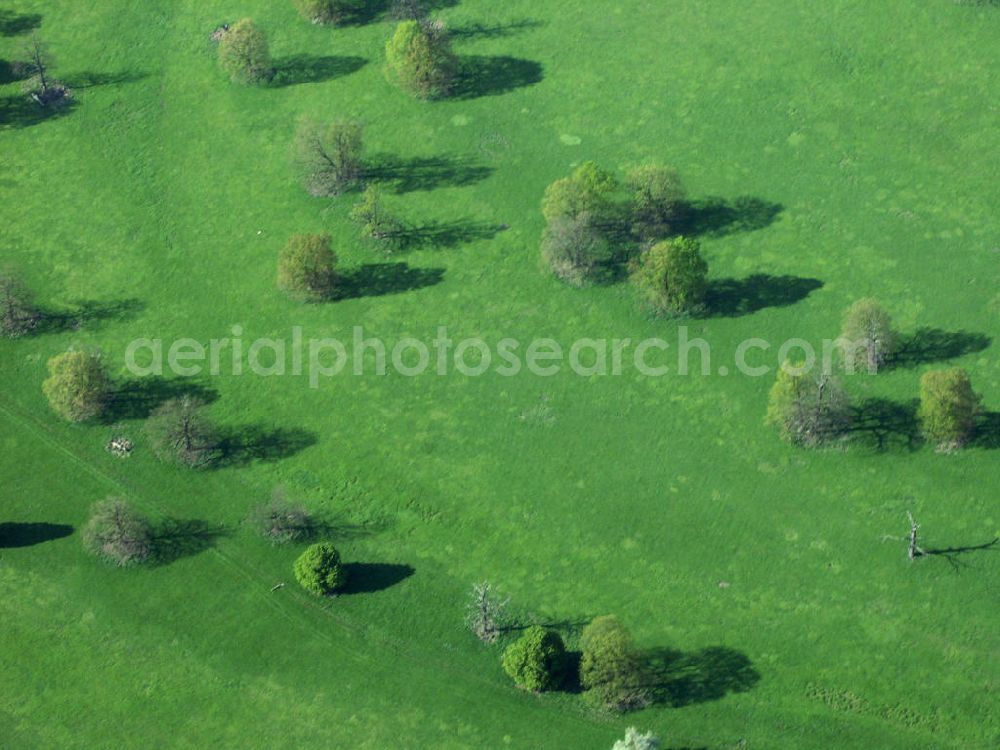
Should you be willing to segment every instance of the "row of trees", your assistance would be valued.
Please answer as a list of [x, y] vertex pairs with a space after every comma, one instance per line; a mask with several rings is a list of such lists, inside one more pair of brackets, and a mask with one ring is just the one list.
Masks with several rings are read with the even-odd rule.
[[697, 240], [673, 235], [683, 220], [688, 209], [685, 190], [675, 170], [660, 164], [641, 165], [629, 171], [623, 183], [591, 160], [581, 165], [568, 177], [557, 180], [548, 187], [542, 200], [542, 210], [546, 223], [541, 242], [541, 253], [544, 262], [557, 277], [574, 286], [581, 286], [606, 276], [623, 255], [630, 257], [631, 279], [641, 298], [655, 311], [662, 314], [686, 314], [698, 312], [705, 302], [708, 267]]

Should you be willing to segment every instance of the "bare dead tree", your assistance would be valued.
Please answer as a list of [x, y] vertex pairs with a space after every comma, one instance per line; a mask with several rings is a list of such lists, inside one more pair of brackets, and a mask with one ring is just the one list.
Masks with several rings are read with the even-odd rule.
[[489, 643], [495, 642], [501, 633], [506, 621], [509, 598], [501, 598], [495, 587], [487, 581], [473, 585], [468, 605], [466, 622], [472, 631], [481, 641]]
[[52, 66], [52, 58], [47, 45], [39, 37], [32, 35], [24, 48], [25, 59], [23, 66], [30, 79], [30, 84], [43, 99], [47, 95], [52, 84], [49, 74], [49, 70]]
[[903, 541], [907, 542], [908, 558], [911, 562], [918, 557], [928, 554], [919, 544], [919, 532], [920, 526], [915, 519], [911, 511], [907, 511], [907, 516], [910, 526], [909, 532], [906, 537], [890, 536], [883, 537], [883, 541]]

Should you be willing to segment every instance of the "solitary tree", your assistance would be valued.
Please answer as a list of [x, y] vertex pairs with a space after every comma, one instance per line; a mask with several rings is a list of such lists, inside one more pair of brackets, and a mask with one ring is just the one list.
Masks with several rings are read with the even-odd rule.
[[319, 596], [327, 596], [335, 593], [346, 584], [346, 570], [342, 564], [339, 552], [332, 544], [323, 542], [309, 546], [296, 561], [294, 565], [294, 574], [298, 582], [309, 592]]
[[123, 499], [111, 497], [94, 505], [91, 516], [82, 533], [82, 538], [86, 549], [93, 554], [122, 567], [143, 563], [151, 558], [154, 549], [152, 528], [149, 522], [137, 512]]
[[435, 99], [448, 96], [457, 78], [459, 67], [458, 59], [452, 50], [450, 39], [443, 24], [407, 20], [400, 23], [386, 46], [386, 75], [402, 88], [415, 96], [425, 99]]
[[308, 119], [300, 121], [295, 140], [296, 157], [307, 190], [314, 196], [331, 196], [339, 194], [355, 186], [363, 175], [363, 128], [358, 122], [347, 120], [337, 120], [324, 125]]
[[841, 344], [845, 360], [845, 366], [849, 372], [853, 372], [857, 355], [861, 354], [869, 371], [875, 374], [896, 350], [897, 338], [892, 328], [891, 319], [875, 299], [867, 298], [856, 301], [846, 312], [843, 319]]
[[277, 545], [304, 541], [312, 535], [315, 525], [310, 512], [301, 504], [289, 502], [283, 489], [279, 487], [274, 490], [270, 501], [253, 509], [248, 520], [252, 528], [261, 536], [273, 544]]
[[682, 217], [686, 206], [686, 194], [677, 172], [672, 168], [656, 164], [647, 164], [632, 169], [627, 175], [626, 184], [631, 193], [632, 231], [641, 241], [649, 241], [666, 237]]
[[580, 666], [580, 680], [589, 697], [598, 704], [611, 710], [626, 710], [642, 706], [649, 701], [647, 692], [642, 683], [641, 665], [630, 634], [623, 624], [612, 615], [595, 618], [582, 632], [580, 644], [582, 651]]
[[968, 373], [959, 367], [946, 370], [931, 371], [924, 374], [920, 384], [920, 404], [918, 414], [924, 434], [927, 440], [937, 445], [939, 451], [948, 452], [960, 448], [971, 439], [975, 431], [975, 421], [981, 410], [981, 397], [974, 392]]
[[543, 215], [549, 223], [558, 218], [575, 218], [584, 212], [590, 214], [597, 223], [604, 223], [609, 219], [614, 207], [614, 197], [619, 188], [618, 182], [612, 174], [602, 169], [594, 161], [587, 161], [580, 165], [570, 177], [560, 179], [549, 185], [544, 194], [542, 205]]
[[535, 692], [540, 692], [557, 688], [560, 683], [565, 662], [565, 649], [562, 639], [558, 633], [536, 625], [528, 628], [521, 637], [506, 649], [502, 658], [502, 667], [519, 687]]
[[473, 585], [467, 608], [466, 622], [472, 631], [481, 641], [489, 643], [496, 641], [506, 623], [509, 599], [501, 597], [494, 586], [490, 582], [484, 582]]
[[394, 217], [384, 205], [381, 188], [375, 184], [371, 184], [366, 188], [358, 202], [353, 207], [350, 214], [351, 219], [359, 226], [363, 237], [381, 244], [389, 250], [403, 238], [403, 226], [401, 221]]
[[660, 750], [661, 746], [661, 740], [650, 732], [645, 734], [640, 734], [636, 728], [631, 727], [626, 730], [625, 738], [617, 741], [611, 750]]
[[632, 280], [641, 297], [657, 312], [663, 314], [675, 314], [694, 313], [701, 309], [706, 294], [708, 265], [701, 255], [699, 242], [692, 239], [679, 237], [657, 243], [643, 253], [633, 271]]
[[542, 235], [541, 250], [543, 260], [555, 276], [574, 286], [581, 286], [594, 277], [603, 262], [607, 261], [610, 255], [609, 244], [594, 224], [592, 215], [588, 212], [583, 212], [573, 216], [557, 216], [548, 223]]
[[258, 28], [251, 19], [247, 18], [235, 23], [221, 38], [219, 46], [219, 62], [234, 82], [250, 84], [260, 84], [270, 80], [274, 72], [266, 37], [263, 31]]
[[352, 12], [358, 8], [360, 0], [294, 0], [294, 4], [304, 18], [315, 24], [326, 24], [335, 25], [341, 23]]
[[279, 254], [277, 273], [277, 284], [280, 289], [295, 298], [311, 301], [321, 301], [330, 297], [335, 287], [337, 258], [331, 247], [331, 235], [293, 235]]
[[100, 416], [105, 410], [110, 389], [108, 376], [99, 355], [76, 351], [68, 351], [51, 358], [48, 362], [49, 377], [43, 382], [42, 387], [52, 409], [64, 419], [74, 422], [81, 422]]
[[41, 39], [33, 35], [23, 49], [24, 60], [19, 63], [19, 72], [23, 79], [23, 88], [35, 101], [44, 106], [55, 106], [64, 102], [69, 96], [69, 91], [52, 77], [51, 72], [53, 65], [53, 60], [47, 45]]
[[37, 325], [40, 315], [34, 304], [30, 293], [18, 277], [9, 272], [0, 272], [0, 335], [12, 338], [21, 336], [29, 332]]
[[812, 447], [830, 442], [843, 436], [850, 428], [851, 414], [849, 397], [837, 381], [827, 374], [814, 375], [805, 372], [803, 366], [785, 362], [778, 371], [777, 378], [770, 392], [766, 423], [777, 428], [783, 439], [794, 444]]
[[165, 402], [152, 413], [146, 425], [146, 430], [155, 453], [162, 460], [194, 468], [205, 466], [218, 458], [220, 440], [216, 429], [204, 413], [205, 402], [197, 397], [186, 395]]

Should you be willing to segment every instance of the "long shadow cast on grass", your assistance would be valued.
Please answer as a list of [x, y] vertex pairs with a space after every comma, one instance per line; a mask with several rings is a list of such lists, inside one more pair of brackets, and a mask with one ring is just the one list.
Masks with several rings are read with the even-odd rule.
[[479, 23], [469, 23], [454, 27], [448, 29], [449, 36], [456, 40], [497, 39], [509, 37], [525, 31], [529, 31], [544, 26], [544, 22], [534, 19], [519, 19], [512, 21], [490, 25]]
[[757, 231], [772, 225], [784, 209], [782, 205], [751, 196], [743, 196], [730, 200], [719, 197], [708, 197], [689, 201], [683, 208], [681, 217], [675, 224], [674, 229], [676, 233], [691, 237], [704, 236], [718, 237], [743, 232]]
[[75, 100], [66, 101], [59, 106], [45, 107], [32, 100], [28, 96], [21, 94], [0, 97], [0, 131], [21, 129], [37, 125], [50, 120], [55, 120], [70, 114], [76, 107]]
[[706, 297], [706, 307], [709, 315], [719, 317], [735, 317], [752, 314], [764, 309], [789, 306], [801, 301], [823, 286], [823, 282], [817, 279], [791, 276], [775, 276], [767, 274], [755, 274], [743, 279], [719, 279], [710, 281]]
[[166, 565], [182, 558], [199, 554], [214, 546], [220, 538], [230, 533], [225, 527], [201, 520], [168, 518], [156, 526], [153, 533], [153, 558], [158, 565]]
[[443, 279], [445, 271], [440, 268], [414, 268], [403, 262], [366, 264], [347, 272], [341, 277], [337, 292], [334, 296], [334, 300], [340, 300], [391, 295], [428, 287], [440, 283]]
[[347, 582], [341, 592], [346, 595], [372, 593], [384, 590], [400, 583], [413, 575], [415, 571], [412, 566], [404, 564], [378, 563], [346, 563], [344, 567], [347, 575]]
[[145, 303], [138, 299], [126, 299], [117, 301], [103, 302], [90, 300], [74, 301], [71, 309], [60, 309], [40, 308], [38, 322], [32, 330], [33, 334], [57, 333], [67, 331], [75, 331], [85, 326], [97, 328], [104, 322], [123, 322], [134, 319], [145, 307]]
[[443, 156], [439, 157], [423, 157], [403, 158], [391, 155], [377, 155], [370, 160], [364, 169], [366, 179], [388, 183], [389, 189], [398, 194], [419, 191], [427, 191], [442, 187], [461, 187], [474, 184], [490, 176], [495, 168], [475, 164], [467, 158]]
[[104, 421], [110, 423], [122, 420], [145, 419], [158, 407], [169, 400], [188, 396], [196, 398], [207, 404], [216, 401], [219, 396], [218, 391], [190, 379], [174, 378], [169, 379], [157, 376], [146, 376], [127, 381], [118, 385], [111, 394]]
[[879, 452], [883, 452], [898, 448], [911, 451], [917, 450], [924, 444], [917, 416], [918, 401], [897, 402], [881, 398], [868, 398], [854, 408], [851, 429], [853, 438]]
[[353, 56], [338, 57], [334, 56], [318, 56], [306, 54], [300, 54], [277, 60], [274, 64], [274, 76], [269, 85], [273, 87], [283, 87], [302, 84], [323, 82], [349, 75], [358, 71], [367, 64], [367, 60], [361, 57]]
[[[412, 0], [408, 2], [397, 2], [393, 0], [364, 0], [348, 11], [338, 25], [343, 26], [361, 26], [377, 22], [387, 17], [393, 20], [399, 20], [422, 19], [432, 12], [456, 6], [460, 0]], [[413, 10], [407, 12], [407, 7]]]
[[729, 647], [715, 646], [688, 653], [666, 648], [654, 649], [640, 654], [644, 683], [653, 704], [679, 707], [719, 700], [732, 693], [746, 692], [754, 687], [760, 680], [760, 675], [746, 655]]
[[117, 73], [83, 72], [70, 75], [66, 79], [66, 85], [72, 90], [87, 89], [95, 87], [133, 83], [147, 78], [148, 74], [140, 72], [127, 71]]
[[33, 13], [29, 14], [23, 14], [7, 9], [0, 9], [0, 35], [5, 36], [15, 36], [25, 34], [35, 30], [41, 26], [42, 20], [42, 15]]
[[400, 232], [397, 238], [401, 250], [448, 248], [472, 242], [491, 239], [507, 228], [505, 226], [471, 220], [459, 220], [447, 222], [433, 222], [417, 227], [407, 227]]
[[66, 537], [72, 534], [74, 529], [70, 525], [39, 522], [7, 522], [0, 524], [0, 548], [13, 548], [28, 547]]
[[459, 100], [465, 100], [499, 95], [540, 83], [544, 78], [544, 68], [539, 62], [506, 56], [494, 56], [468, 55], [461, 56], [459, 74], [448, 98]]
[[316, 444], [317, 434], [303, 429], [274, 428], [257, 425], [248, 425], [239, 428], [221, 432], [219, 439], [215, 460], [208, 464], [208, 468], [217, 469], [242, 466], [258, 462], [273, 462], [292, 456]]
[[984, 334], [963, 331], [951, 332], [933, 328], [922, 328], [908, 336], [903, 337], [896, 352], [888, 364], [889, 368], [904, 368], [957, 358], [987, 349], [992, 343], [992, 338]]

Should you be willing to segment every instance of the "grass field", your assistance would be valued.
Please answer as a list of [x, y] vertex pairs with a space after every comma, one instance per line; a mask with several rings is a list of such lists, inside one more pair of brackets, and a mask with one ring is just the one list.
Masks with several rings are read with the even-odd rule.
[[[419, 103], [387, 84], [381, 70], [388, 20], [335, 29], [312, 26], [281, 0], [16, 2], [0, 14], [0, 57], [12, 60], [32, 25], [51, 45], [58, 75], [77, 92], [74, 108], [46, 120], [25, 104], [16, 81], [0, 87], [0, 265], [14, 265], [51, 309], [86, 309], [82, 322], [0, 345], [0, 522], [73, 527], [8, 527], [0, 548], [0, 748], [608, 748], [629, 724], [658, 732], [667, 748], [987, 750], [1000, 743], [1000, 553], [987, 550], [908, 562], [902, 542], [908, 509], [920, 519], [928, 548], [974, 547], [1000, 534], [998, 435], [988, 434], [956, 456], [911, 441], [905, 417], [843, 450], [806, 451], [785, 445], [762, 423], [772, 377], [464, 377], [338, 376], [312, 390], [303, 377], [206, 376], [213, 418], [248, 442], [220, 469], [190, 473], [155, 462], [140, 436], [156, 388], [116, 415], [139, 445], [126, 462], [104, 452], [109, 426], [60, 424], [40, 392], [47, 359], [70, 346], [102, 349], [123, 384], [125, 347], [136, 337], [180, 338], [285, 337], [294, 325], [315, 336], [433, 337], [441, 325], [457, 338], [676, 337], [678, 322], [645, 316], [627, 284], [571, 289], [539, 270], [540, 200], [545, 186], [588, 158], [615, 170], [653, 159], [676, 165], [693, 197], [720, 207], [701, 228], [702, 247], [727, 304], [686, 326], [724, 360], [746, 338], [819, 340], [837, 334], [842, 310], [858, 297], [877, 295], [906, 335], [927, 327], [945, 333], [892, 371], [846, 382], [856, 399], [910, 403], [923, 371], [952, 363], [968, 369], [996, 427], [1000, 402], [1000, 164], [1000, 8], [936, 0], [704, 0], [622, 1], [593, 8], [566, 0], [463, 0], [438, 11], [483, 73], [458, 100]], [[590, 617], [614, 612], [631, 627], [642, 649], [670, 651], [687, 670], [663, 703], [621, 718], [592, 713], [576, 694], [524, 695], [501, 672], [498, 649], [477, 643], [461, 622], [469, 586], [485, 578], [501, 586], [524, 619], [560, 624], [570, 641]], [[387, 260], [360, 243], [346, 216], [354, 198], [311, 199], [295, 178], [289, 151], [300, 116], [362, 120], [369, 152], [398, 165], [391, 205], [437, 241]], [[267, 547], [240, 524], [278, 483], [341, 525], [334, 538], [359, 573], [359, 591], [326, 602], [310, 598], [290, 578], [297, 549]], [[182, 521], [172, 562], [147, 569], [113, 570], [85, 555], [78, 534], [93, 501], [122, 494], [156, 518]], [[274, 290], [275, 257], [290, 233], [329, 232], [355, 292], [334, 304], [298, 305]], [[217, 67], [210, 31], [247, 15], [268, 32], [281, 86], [232, 86]]]

